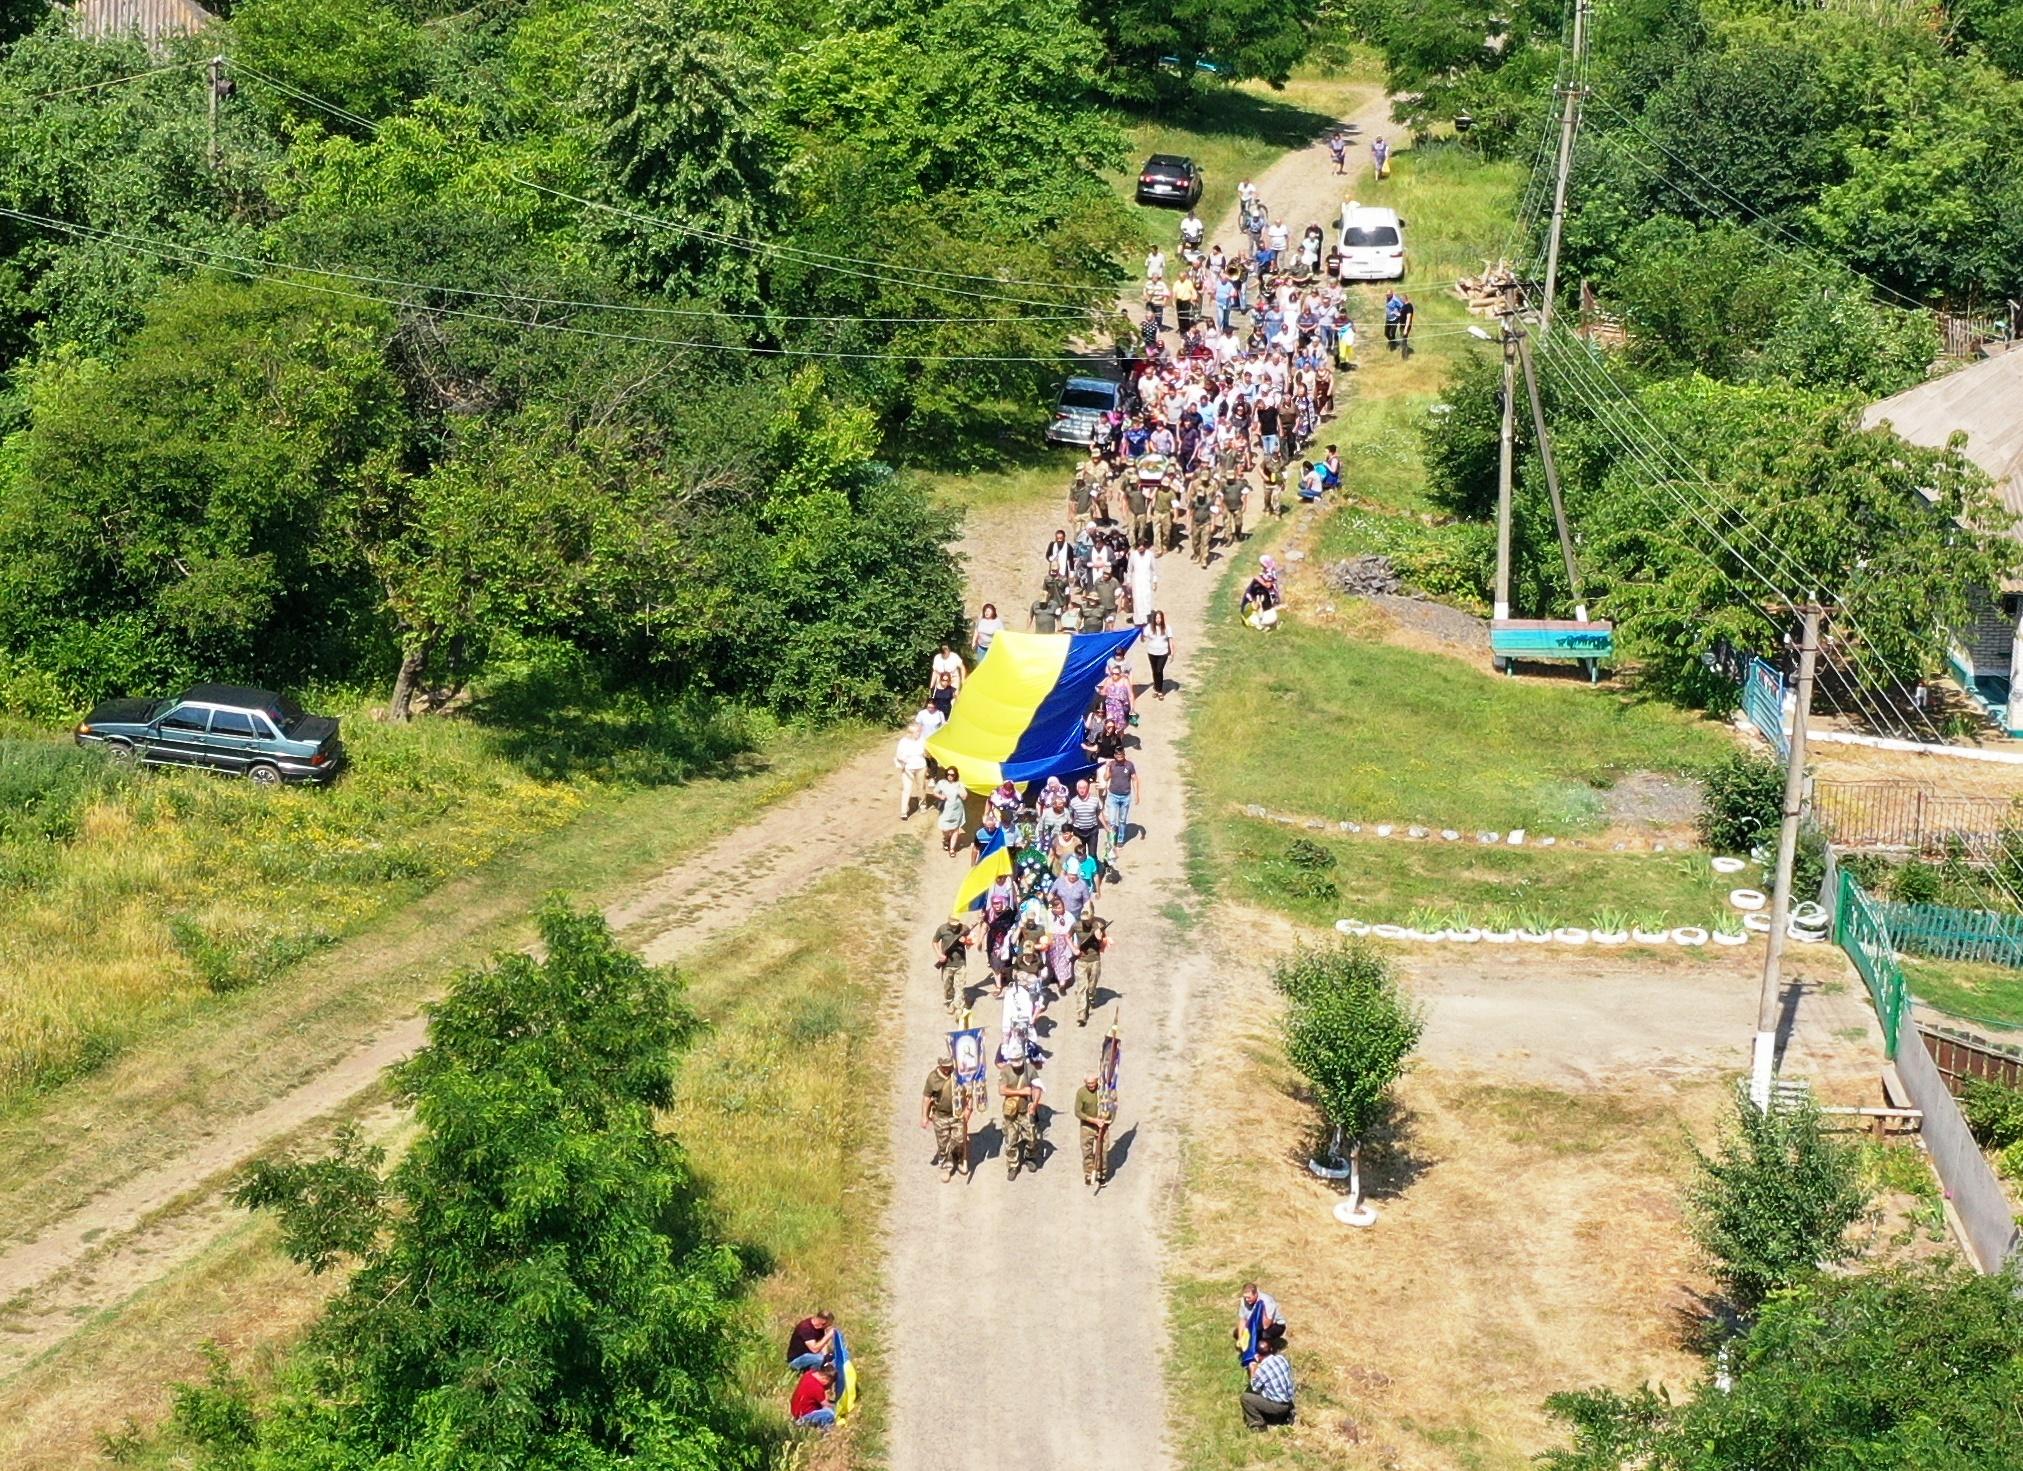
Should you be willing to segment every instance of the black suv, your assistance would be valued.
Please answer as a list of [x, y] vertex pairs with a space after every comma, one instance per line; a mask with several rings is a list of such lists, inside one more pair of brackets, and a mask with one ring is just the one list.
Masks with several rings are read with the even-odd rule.
[[345, 762], [337, 720], [305, 713], [294, 701], [267, 691], [231, 685], [201, 684], [172, 699], [115, 699], [101, 702], [74, 731], [78, 745], [101, 745], [116, 759], [151, 764], [193, 766], [239, 775], [262, 785], [296, 782], [326, 783], [334, 778]]
[[1203, 171], [1192, 159], [1173, 155], [1152, 155], [1140, 170], [1136, 193], [1137, 201], [1142, 204], [1173, 204], [1191, 207], [1200, 200], [1203, 187]]

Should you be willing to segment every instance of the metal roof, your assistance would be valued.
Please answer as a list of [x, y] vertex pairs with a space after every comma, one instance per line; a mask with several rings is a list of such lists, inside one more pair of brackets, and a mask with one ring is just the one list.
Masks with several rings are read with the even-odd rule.
[[198, 34], [215, 23], [216, 17], [193, 0], [71, 0], [72, 26], [77, 34], [90, 40], [137, 34], [152, 45], [170, 37]]
[[[1864, 429], [1887, 423], [1905, 441], [1931, 448], [1943, 448], [1954, 431], [1966, 434], [1964, 454], [1990, 476], [2002, 505], [2023, 516], [2023, 350], [2010, 350], [1971, 364], [1870, 405], [1862, 414]], [[2010, 533], [2023, 541], [2023, 523]]]

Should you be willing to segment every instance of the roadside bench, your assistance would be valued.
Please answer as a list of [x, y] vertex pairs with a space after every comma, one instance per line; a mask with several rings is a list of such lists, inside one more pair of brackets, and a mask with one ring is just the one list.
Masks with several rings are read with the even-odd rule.
[[1491, 623], [1491, 646], [1494, 665], [1507, 674], [1515, 674], [1518, 661], [1578, 661], [1586, 666], [1591, 683], [1598, 680], [1600, 660], [1613, 657], [1613, 625], [1606, 621], [1540, 620], [1500, 619]]

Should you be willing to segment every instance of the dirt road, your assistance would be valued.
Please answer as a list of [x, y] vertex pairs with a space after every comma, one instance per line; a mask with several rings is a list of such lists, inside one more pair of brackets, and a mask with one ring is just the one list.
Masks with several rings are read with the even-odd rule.
[[[1176, 634], [1175, 691], [1162, 703], [1142, 698], [1136, 758], [1146, 785], [1132, 815], [1141, 832], [1123, 849], [1121, 882], [1106, 887], [1099, 908], [1113, 922], [1098, 1009], [1084, 1030], [1065, 1006], [1041, 1024], [1051, 1056], [1042, 1073], [1050, 1111], [1042, 1169], [1007, 1182], [995, 1098], [972, 1139], [975, 1176], [945, 1182], [930, 1166], [932, 1137], [919, 1126], [920, 1088], [949, 1028], [928, 942], [958, 881], [959, 863], [930, 855], [917, 896], [912, 975], [903, 1003], [903, 1047], [892, 1103], [893, 1199], [888, 1261], [893, 1471], [939, 1471], [958, 1460], [973, 1471], [1051, 1466], [1158, 1468], [1172, 1463], [1165, 1436], [1163, 1248], [1177, 1176], [1188, 1032], [1215, 977], [1207, 951], [1171, 917], [1185, 894], [1186, 799], [1180, 757], [1197, 647], [1222, 559], [1205, 571], [1172, 554], [1161, 560], [1157, 601]], [[1114, 1181], [1098, 1195], [1083, 1187], [1072, 1099], [1114, 1021], [1123, 1041], [1120, 1114], [1113, 1130]], [[1302, 218], [1326, 216], [1339, 193], [1324, 149], [1292, 153], [1256, 181], [1265, 200]], [[1000, 530], [1015, 554], [1008, 565], [980, 564], [979, 591], [1005, 608], [1024, 608], [1037, 577], [1038, 550], [1058, 513], [1053, 507]], [[996, 1049], [997, 1007], [985, 991], [973, 1016]], [[1375, 94], [1350, 122], [1366, 130], [1381, 125], [1386, 107]], [[1240, 239], [1233, 215], [1217, 232], [1226, 245]]]

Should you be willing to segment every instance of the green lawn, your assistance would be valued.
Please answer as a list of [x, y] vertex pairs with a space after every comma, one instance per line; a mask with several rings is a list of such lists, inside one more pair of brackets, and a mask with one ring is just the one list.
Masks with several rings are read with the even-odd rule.
[[1996, 1027], [2023, 1029], [2023, 971], [2003, 966], [1961, 961], [1939, 960], [1903, 955], [1899, 961], [1916, 1000], [1950, 1015]]
[[[1492, 675], [1483, 663], [1389, 641], [1382, 618], [1320, 584], [1318, 566], [1360, 550], [1388, 554], [1411, 583], [1441, 600], [1476, 612], [1492, 548], [1475, 528], [1444, 523], [1427, 501], [1417, 431], [1460, 355], [1483, 347], [1463, 330], [1471, 319], [1446, 285], [1499, 253], [1521, 178], [1511, 165], [1482, 162], [1462, 146], [1438, 142], [1395, 154], [1391, 179], [1363, 187], [1367, 202], [1391, 203], [1406, 219], [1419, 327], [1410, 357], [1386, 351], [1379, 336], [1366, 336], [1338, 418], [1322, 437], [1343, 447], [1347, 498], [1262, 531], [1237, 559], [1206, 638], [1213, 672], [1197, 692], [1189, 770], [1204, 821], [1194, 855], [1196, 880], [1316, 922], [1346, 914], [1394, 922], [1425, 906], [1512, 910], [1534, 907], [1565, 924], [1589, 924], [1603, 909], [1706, 925], [1723, 907], [1705, 861], [1573, 850], [1325, 840], [1337, 854], [1338, 901], [1299, 900], [1268, 880], [1288, 830], [1243, 817], [1247, 804], [1324, 820], [1569, 835], [1602, 825], [1605, 789], [1626, 772], [1685, 773], [1707, 764], [1727, 747], [1721, 728], [1612, 684]], [[1278, 632], [1260, 638], [1236, 621], [1233, 594], [1259, 552], [1304, 547], [1289, 614]]]

